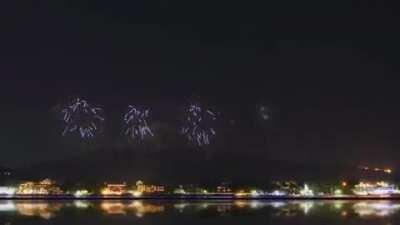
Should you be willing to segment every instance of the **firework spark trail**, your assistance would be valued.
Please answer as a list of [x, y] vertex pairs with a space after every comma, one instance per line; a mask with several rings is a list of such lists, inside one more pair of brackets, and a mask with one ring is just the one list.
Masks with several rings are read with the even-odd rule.
[[125, 125], [125, 135], [129, 135], [132, 138], [141, 141], [150, 136], [154, 136], [153, 132], [149, 126], [150, 115], [150, 111], [149, 109], [143, 110], [141, 110], [131, 105], [129, 106], [128, 107], [128, 111], [123, 117], [123, 118]]
[[191, 104], [185, 113], [185, 121], [183, 126], [181, 130], [182, 134], [184, 134], [189, 141], [193, 142], [197, 145], [201, 147], [202, 146], [208, 145], [211, 143], [211, 139], [216, 136], [216, 132], [213, 126], [213, 122], [217, 119], [216, 114], [209, 110], [204, 110], [197, 104]]
[[101, 124], [104, 120], [104, 117], [101, 115], [103, 110], [97, 107], [93, 107], [85, 100], [78, 98], [71, 103], [67, 105], [63, 108], [61, 112], [63, 116], [63, 121], [65, 125], [62, 135], [64, 136], [68, 133], [72, 133], [77, 132], [81, 138], [87, 139], [94, 138], [99, 131], [100, 133], [100, 129]]

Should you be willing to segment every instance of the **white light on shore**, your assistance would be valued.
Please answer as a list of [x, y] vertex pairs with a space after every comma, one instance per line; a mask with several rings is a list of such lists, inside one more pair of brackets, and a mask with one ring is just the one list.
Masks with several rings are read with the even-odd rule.
[[309, 188], [307, 184], [305, 184], [303, 189], [300, 190], [300, 194], [301, 196], [305, 196], [309, 197], [314, 196], [314, 192]]
[[12, 187], [0, 187], [0, 195], [13, 196], [15, 193], [16, 192], [16, 188]]
[[75, 197], [81, 197], [89, 195], [89, 192], [86, 190], [77, 190], [74, 194]]
[[139, 197], [143, 195], [143, 193], [139, 191], [133, 191], [132, 194], [134, 197]]

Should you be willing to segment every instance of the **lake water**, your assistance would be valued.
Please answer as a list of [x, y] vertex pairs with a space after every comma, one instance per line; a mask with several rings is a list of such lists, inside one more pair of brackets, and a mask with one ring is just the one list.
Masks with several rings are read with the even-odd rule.
[[256, 225], [277, 225], [284, 224], [307, 225], [327, 225], [334, 224], [357, 225], [365, 224], [382, 225], [393, 225], [400, 221], [400, 202], [390, 201], [200, 201], [194, 202], [180, 201], [0, 201], [0, 225], [112, 225], [215, 225], [233, 225], [237, 224]]

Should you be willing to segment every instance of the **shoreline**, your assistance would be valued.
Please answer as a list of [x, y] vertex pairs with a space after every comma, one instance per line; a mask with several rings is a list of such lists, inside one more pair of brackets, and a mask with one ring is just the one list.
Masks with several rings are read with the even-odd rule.
[[143, 196], [139, 197], [129, 196], [90, 196], [76, 197], [72, 195], [55, 195], [49, 196], [0, 196], [0, 200], [68, 200], [94, 200], [92, 201], [102, 200], [167, 200], [165, 201], [171, 200], [175, 201], [179, 200], [184, 201], [203, 201], [207, 200], [214, 201], [295, 201], [299, 200], [318, 201], [328, 201], [349, 200], [353, 201], [370, 200], [378, 200], [400, 201], [400, 196], [317, 196], [313, 197], [291, 196], [287, 196], [283, 197], [279, 196], [270, 196], [248, 197], [224, 196], [211, 196], [199, 195], [177, 196]]

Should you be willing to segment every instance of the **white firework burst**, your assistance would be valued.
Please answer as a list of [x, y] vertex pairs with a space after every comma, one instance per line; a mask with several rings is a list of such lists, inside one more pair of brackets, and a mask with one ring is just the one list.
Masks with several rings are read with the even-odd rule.
[[141, 110], [135, 107], [135, 106], [130, 105], [128, 108], [127, 113], [124, 114], [123, 119], [125, 125], [124, 128], [124, 133], [129, 136], [133, 139], [135, 139], [139, 141], [143, 141], [144, 140], [148, 137], [150, 137], [154, 136], [153, 132], [149, 126], [150, 116], [150, 111], [149, 109]]
[[198, 147], [204, 146], [210, 144], [212, 139], [216, 137], [216, 131], [214, 127], [214, 124], [217, 119], [216, 114], [210, 110], [205, 110], [198, 104], [192, 104], [185, 110], [185, 118], [183, 126], [181, 129], [182, 134], [191, 142], [195, 143]]
[[87, 139], [94, 138], [101, 130], [102, 122], [104, 121], [104, 117], [102, 114], [103, 110], [98, 107], [93, 107], [85, 100], [79, 98], [75, 98], [71, 103], [66, 105], [61, 111], [62, 116], [62, 120], [64, 124], [64, 128], [62, 134], [64, 136], [69, 133], [74, 133], [78, 134], [82, 138]]

